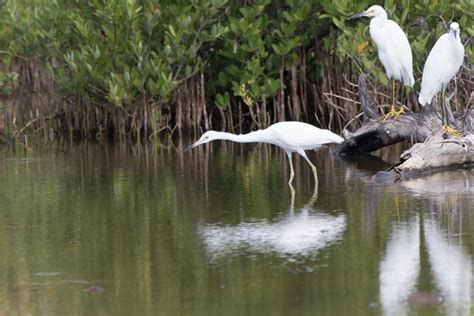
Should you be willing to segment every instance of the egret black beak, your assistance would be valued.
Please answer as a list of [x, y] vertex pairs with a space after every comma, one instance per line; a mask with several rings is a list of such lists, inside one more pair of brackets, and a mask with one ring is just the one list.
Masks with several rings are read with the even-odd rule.
[[362, 17], [366, 17], [367, 16], [367, 12], [365, 11], [362, 12], [354, 15], [353, 15], [347, 18], [347, 20], [350, 20]]
[[201, 144], [199, 141], [197, 141], [195, 142], [186, 148], [185, 151], [186, 152], [196, 147]]
[[189, 151], [198, 145], [200, 144], [195, 144], [198, 142], [194, 143], [193, 143], [187, 147], [186, 148], [184, 151]]

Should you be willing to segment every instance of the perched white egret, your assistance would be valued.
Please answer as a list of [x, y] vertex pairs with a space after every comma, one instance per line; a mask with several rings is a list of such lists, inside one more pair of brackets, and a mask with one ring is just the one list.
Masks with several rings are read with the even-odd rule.
[[419, 97], [419, 103], [423, 106], [431, 103], [434, 96], [441, 91], [442, 95], [442, 102], [441, 106], [442, 112], [443, 129], [454, 135], [459, 135], [460, 131], [456, 131], [448, 127], [447, 112], [445, 98], [445, 90], [449, 83], [457, 73], [463, 63], [464, 57], [464, 47], [461, 42], [459, 24], [455, 22], [451, 22], [449, 32], [440, 36], [430, 52], [424, 66], [421, 85], [421, 89]]
[[370, 35], [377, 47], [379, 58], [385, 69], [387, 77], [391, 80], [392, 86], [392, 104], [391, 111], [383, 117], [385, 120], [392, 117], [396, 118], [400, 114], [405, 113], [402, 106], [399, 111], [395, 111], [395, 80], [402, 82], [405, 85], [412, 87], [414, 83], [412, 60], [412, 53], [410, 45], [406, 35], [397, 23], [388, 19], [387, 14], [383, 7], [374, 4], [365, 11], [347, 18], [352, 19], [363, 17], [371, 17], [370, 26]]
[[294, 170], [292, 160], [292, 153], [295, 152], [301, 155], [310, 165], [316, 182], [318, 181], [317, 176], [317, 170], [307, 156], [304, 150], [311, 150], [316, 149], [324, 144], [333, 143], [341, 143], [345, 140], [338, 135], [326, 129], [321, 129], [309, 124], [300, 122], [289, 121], [276, 123], [263, 130], [258, 130], [247, 134], [237, 135], [231, 133], [214, 131], [208, 131], [203, 134], [200, 139], [195, 142], [185, 150], [188, 150], [200, 145], [215, 140], [228, 140], [241, 143], [261, 142], [275, 145], [283, 149], [286, 153], [288, 157], [290, 168], [290, 178], [288, 184], [291, 184], [294, 177]]

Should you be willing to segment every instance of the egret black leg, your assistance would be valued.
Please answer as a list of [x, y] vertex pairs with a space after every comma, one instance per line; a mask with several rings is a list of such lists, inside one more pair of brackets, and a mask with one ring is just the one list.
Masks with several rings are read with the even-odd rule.
[[448, 126], [447, 118], [447, 114], [445, 101], [445, 89], [443, 85], [441, 88], [441, 98], [442, 122], [443, 126]]
[[[396, 111], [395, 109], [396, 97], [396, 89], [395, 80], [393, 79], [391, 79], [392, 89], [392, 103], [390, 111], [388, 113], [381, 117], [384, 122], [389, 119], [391, 118], [395, 118], [396, 119], [399, 115], [404, 113], [403, 107], [401, 107], [399, 111]], [[403, 89], [403, 88], [404, 87], [400, 88]]]
[[395, 81], [394, 79], [391, 79], [392, 91], [392, 106], [391, 111], [395, 112], [395, 102], [396, 104], [395, 97], [395, 92], [396, 88]]
[[400, 88], [399, 99], [399, 101], [403, 108], [405, 93], [405, 88], [403, 84]]
[[442, 120], [443, 130], [447, 133], [445, 134], [451, 135], [457, 137], [462, 137], [464, 133], [460, 130], [458, 130], [449, 126], [448, 113], [448, 105], [446, 101], [445, 91], [445, 87], [443, 86], [442, 85], [441, 93], [442, 105], [441, 103], [442, 115]]
[[397, 119], [399, 115], [404, 114], [405, 112], [403, 107], [404, 101], [403, 103], [404, 99], [405, 86], [403, 84], [400, 86], [399, 99], [401, 106], [400, 104], [400, 109], [397, 111], [393, 113], [393, 115], [394, 119]]

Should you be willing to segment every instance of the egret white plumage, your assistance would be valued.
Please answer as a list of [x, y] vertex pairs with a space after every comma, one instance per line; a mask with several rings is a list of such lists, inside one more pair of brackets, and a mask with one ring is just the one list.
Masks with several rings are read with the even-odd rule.
[[379, 58], [384, 67], [387, 77], [391, 80], [392, 86], [392, 104], [391, 111], [382, 118], [386, 119], [396, 117], [404, 112], [403, 107], [398, 111], [395, 110], [395, 80], [402, 82], [405, 85], [412, 87], [414, 83], [412, 60], [412, 53], [410, 45], [406, 35], [397, 23], [389, 19], [384, 8], [378, 5], [373, 5], [365, 11], [347, 18], [352, 19], [363, 17], [371, 17], [370, 26], [370, 35], [377, 47]]
[[309, 124], [300, 122], [289, 121], [276, 123], [263, 130], [259, 130], [246, 134], [238, 135], [226, 132], [208, 131], [203, 134], [200, 139], [195, 142], [185, 150], [188, 150], [200, 145], [216, 140], [228, 140], [241, 143], [247, 143], [256, 142], [267, 143], [278, 146], [284, 150], [288, 157], [290, 168], [290, 178], [288, 184], [291, 184], [294, 177], [294, 170], [292, 160], [292, 153], [295, 152], [302, 156], [308, 163], [311, 167], [316, 182], [318, 181], [316, 168], [306, 155], [305, 150], [313, 150], [325, 144], [334, 143], [341, 143], [345, 140], [338, 135], [326, 129], [321, 129]]
[[424, 66], [421, 85], [421, 89], [419, 97], [419, 103], [423, 106], [431, 103], [433, 98], [441, 91], [442, 95], [442, 102], [441, 107], [443, 128], [449, 133], [455, 135], [459, 135], [459, 131], [448, 128], [447, 109], [447, 105], [445, 101], [445, 91], [449, 83], [457, 73], [463, 63], [464, 57], [464, 47], [461, 42], [460, 35], [460, 28], [458, 23], [452, 22], [448, 33], [443, 34], [437, 41], [430, 52]]

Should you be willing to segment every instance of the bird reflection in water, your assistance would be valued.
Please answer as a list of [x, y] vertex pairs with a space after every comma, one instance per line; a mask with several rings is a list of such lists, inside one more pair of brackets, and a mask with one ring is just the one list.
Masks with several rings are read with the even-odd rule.
[[[299, 209], [294, 210], [294, 188], [292, 194], [291, 204], [286, 214], [275, 220], [260, 220], [243, 222], [237, 225], [203, 224], [199, 227], [199, 231], [211, 260], [215, 260], [224, 257], [245, 254], [252, 254], [272, 255], [295, 263], [301, 259], [316, 258], [319, 252], [341, 238], [346, 228], [346, 218], [345, 214], [333, 215], [324, 213], [313, 206], [317, 198], [316, 193], [311, 197], [308, 203]], [[317, 186], [314, 191], [317, 192]]]
[[440, 228], [436, 220], [428, 219], [424, 221], [424, 231], [426, 244], [428, 251], [431, 270], [434, 277], [435, 284], [443, 299], [443, 302], [449, 315], [470, 315], [471, 305], [472, 264], [470, 255], [465, 252], [460, 241], [454, 238], [450, 239]]
[[401, 182], [402, 186], [418, 196], [423, 196], [428, 198], [430, 202], [433, 202], [440, 205], [445, 204], [446, 200], [450, 198], [461, 198], [465, 195], [470, 195], [474, 194], [474, 188], [473, 184], [474, 180], [474, 169], [461, 169], [459, 170], [452, 170], [434, 173], [434, 174], [423, 177], [419, 177]]
[[[471, 315], [472, 258], [463, 246], [462, 222], [460, 209], [468, 209], [459, 206], [466, 202], [462, 197], [473, 193], [470, 184], [474, 175], [471, 171], [462, 170], [437, 173], [433, 175], [402, 182], [402, 187], [408, 189], [411, 193], [428, 199], [429, 213], [428, 218], [420, 219], [418, 215], [405, 223], [398, 223], [394, 225], [387, 245], [386, 253], [381, 261], [379, 274], [380, 284], [380, 303], [385, 315], [403, 315], [408, 314], [409, 304], [438, 304], [444, 308], [447, 315]], [[429, 275], [433, 275], [433, 293], [420, 293], [416, 291], [420, 277], [420, 270], [429, 269]], [[420, 265], [420, 255], [424, 243], [427, 254], [427, 265]]]
[[420, 271], [420, 250], [419, 218], [417, 216], [408, 223], [394, 227], [391, 233], [387, 246], [386, 253], [380, 264], [379, 281], [380, 279], [380, 299], [383, 310], [386, 315], [406, 315], [408, 307], [406, 303], [410, 295], [415, 289]]

